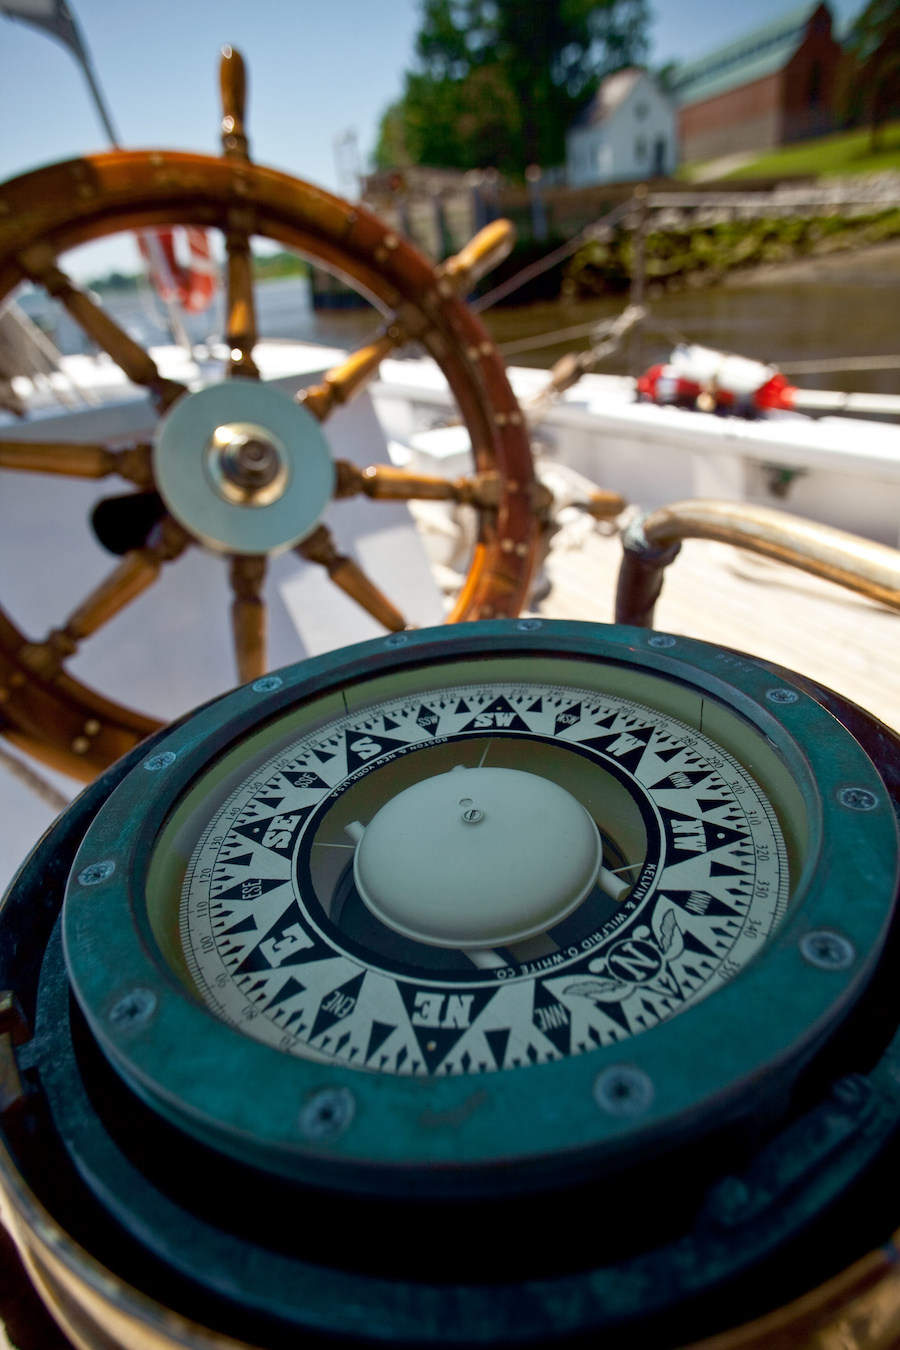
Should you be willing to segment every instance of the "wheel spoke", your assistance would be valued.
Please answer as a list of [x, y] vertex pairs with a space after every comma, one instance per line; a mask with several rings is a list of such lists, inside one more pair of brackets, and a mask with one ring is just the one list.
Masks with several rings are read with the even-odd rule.
[[[258, 336], [256, 321], [250, 241], [254, 220], [252, 210], [246, 207], [234, 207], [229, 211], [225, 238], [227, 257], [227, 307], [225, 340], [231, 353], [227, 374], [232, 377], [260, 378], [252, 354]], [[224, 47], [220, 64], [220, 85], [223, 111], [222, 126], [222, 145], [224, 158], [244, 163], [249, 161], [248, 143], [244, 127], [246, 92], [246, 72], [242, 55], [230, 47]]]
[[[473, 506], [482, 510], [496, 509], [500, 500], [501, 479], [495, 470], [450, 480], [439, 476], [413, 473], [387, 465], [373, 465], [361, 470], [349, 461], [335, 461], [337, 476], [336, 497], [348, 497], [363, 494], [377, 500], [446, 500]], [[536, 513], [545, 513], [552, 504], [552, 494], [544, 484], [535, 481], [532, 488], [532, 506]], [[601, 491], [592, 496], [618, 504], [616, 510], [601, 510], [591, 510], [591, 514], [617, 514], [625, 506], [619, 495]]]
[[455, 295], [465, 297], [481, 277], [498, 265], [512, 251], [516, 238], [516, 228], [508, 219], [498, 219], [483, 227], [464, 247], [458, 254], [445, 260], [435, 271], [439, 278], [438, 289], [446, 296]]
[[44, 678], [53, 678], [60, 673], [64, 661], [76, 651], [81, 641], [90, 636], [121, 611], [155, 581], [163, 564], [179, 556], [190, 541], [189, 536], [175, 521], [167, 517], [158, 526], [155, 543], [125, 554], [118, 565], [79, 605], [61, 628], [53, 630], [42, 642], [25, 644], [18, 653], [21, 660]]
[[48, 245], [38, 244], [24, 251], [19, 258], [20, 265], [32, 281], [42, 284], [51, 296], [60, 301], [82, 328], [117, 364], [131, 382], [149, 388], [159, 411], [164, 411], [187, 390], [182, 384], [163, 378], [151, 356], [136, 342], [86, 293], [77, 288], [70, 278], [57, 267], [52, 249]]
[[139, 443], [116, 449], [100, 444], [57, 442], [9, 441], [0, 439], [0, 469], [45, 473], [79, 478], [98, 479], [116, 474], [146, 489], [154, 484], [151, 461], [152, 447], [149, 443]]
[[296, 552], [305, 559], [325, 567], [334, 583], [386, 628], [391, 631], [401, 631], [409, 626], [403, 616], [365, 574], [354, 560], [339, 553], [330, 531], [322, 524], [305, 540], [296, 546]]
[[266, 572], [266, 557], [259, 555], [235, 555], [231, 558], [230, 579], [234, 596], [231, 613], [236, 662], [239, 683], [246, 683], [263, 675], [267, 667], [267, 612], [262, 590]]
[[249, 236], [249, 228], [241, 223], [247, 220], [249, 213], [240, 208], [234, 208], [229, 214], [229, 225], [225, 237], [228, 263], [227, 268], [227, 318], [225, 339], [230, 351], [230, 360], [227, 374], [232, 377], [259, 379], [259, 371], [253, 359], [252, 352], [257, 340], [257, 334]]
[[321, 384], [309, 387], [296, 395], [296, 400], [309, 410], [319, 421], [324, 421], [337, 406], [348, 402], [361, 391], [378, 370], [380, 364], [404, 338], [400, 329], [395, 327], [393, 332], [385, 333], [370, 343], [354, 352], [340, 365], [326, 372]]

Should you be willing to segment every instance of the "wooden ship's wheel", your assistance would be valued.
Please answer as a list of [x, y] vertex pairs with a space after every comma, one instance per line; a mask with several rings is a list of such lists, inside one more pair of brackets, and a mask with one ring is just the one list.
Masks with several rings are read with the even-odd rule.
[[[233, 639], [239, 680], [255, 680], [266, 672], [266, 613], [262, 594], [267, 555], [291, 548], [326, 569], [332, 580], [389, 630], [403, 630], [408, 621], [353, 560], [343, 554], [321, 517], [330, 499], [364, 494], [375, 499], [437, 498], [469, 503], [479, 511], [479, 534], [470, 570], [449, 622], [516, 615], [527, 599], [548, 494], [535, 483], [526, 427], [493, 342], [463, 301], [476, 279], [510, 251], [514, 231], [505, 220], [490, 224], [457, 255], [438, 267], [366, 209], [249, 160], [244, 124], [245, 76], [241, 55], [227, 47], [222, 58], [223, 156], [219, 159], [179, 152], [115, 151], [36, 170], [0, 187], [0, 301], [25, 279], [43, 286], [134, 384], [147, 388], [162, 421], [154, 443], [102, 444], [0, 440], [0, 468], [94, 479], [118, 474], [142, 493], [159, 494], [166, 512], [134, 539], [110, 575], [42, 640], [29, 640], [0, 609], [0, 730], [18, 746], [71, 774], [88, 780], [158, 727], [156, 721], [99, 695], [66, 673], [66, 662], [85, 640], [120, 612], [197, 542], [230, 558]], [[153, 358], [58, 267], [57, 257], [72, 247], [121, 231], [177, 224], [221, 229], [227, 249], [227, 366], [224, 383], [196, 392], [161, 376]], [[380, 335], [292, 400], [261, 383], [253, 352], [257, 337], [250, 245], [253, 233], [275, 240], [344, 275], [389, 315]], [[331, 458], [319, 426], [374, 375], [382, 359], [408, 340], [418, 340], [441, 365], [471, 435], [475, 472], [452, 483], [380, 465], [364, 469]]]

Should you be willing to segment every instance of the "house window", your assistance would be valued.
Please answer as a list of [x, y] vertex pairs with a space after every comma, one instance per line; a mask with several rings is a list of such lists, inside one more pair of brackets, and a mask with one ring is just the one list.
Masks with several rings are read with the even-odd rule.
[[636, 161], [641, 164], [647, 159], [647, 144], [644, 137], [640, 136], [635, 139], [634, 151]]
[[647, 103], [643, 102], [638, 102], [635, 107], [635, 115], [638, 120], [642, 120], [647, 117], [649, 110]]
[[667, 145], [665, 137], [658, 137], [655, 142], [654, 151], [653, 174], [656, 176], [663, 176], [666, 172], [666, 155]]
[[810, 69], [807, 90], [807, 102], [810, 107], [818, 107], [822, 100], [822, 69], [820, 61], [815, 60]]

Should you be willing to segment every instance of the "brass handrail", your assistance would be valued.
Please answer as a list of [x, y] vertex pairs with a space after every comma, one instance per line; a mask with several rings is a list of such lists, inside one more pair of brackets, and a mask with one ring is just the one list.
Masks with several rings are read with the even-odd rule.
[[664, 570], [677, 556], [684, 538], [702, 538], [730, 544], [795, 567], [855, 591], [896, 610], [900, 610], [900, 550], [772, 508], [737, 502], [687, 499], [657, 510], [637, 519], [623, 534], [624, 554], [617, 585], [616, 622], [651, 628], [654, 607], [662, 588]]

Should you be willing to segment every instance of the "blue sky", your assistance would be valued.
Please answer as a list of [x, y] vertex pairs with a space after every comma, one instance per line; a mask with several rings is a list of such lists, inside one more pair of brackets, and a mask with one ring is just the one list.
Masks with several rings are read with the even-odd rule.
[[[354, 128], [364, 154], [373, 148], [381, 111], [402, 89], [403, 72], [411, 60], [418, 10], [414, 0], [155, 0], [69, 0], [79, 20], [124, 145], [173, 147], [216, 153], [218, 119], [217, 52], [227, 42], [244, 53], [250, 71], [249, 124], [252, 154], [259, 160], [334, 189], [339, 187], [333, 148], [335, 136]], [[68, 52], [43, 34], [0, 16], [0, 181], [39, 165], [104, 147], [104, 140], [80, 73]], [[754, 0], [739, 7], [716, 0], [651, 0], [654, 10], [652, 63], [695, 57], [784, 12], [784, 0]], [[861, 0], [831, 0], [836, 14], [855, 13]]]

